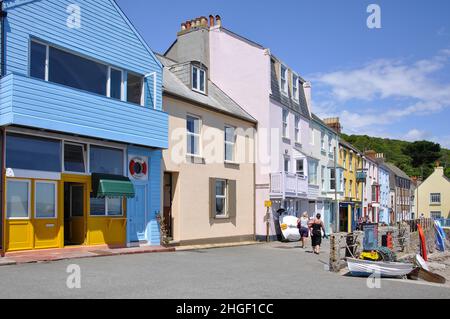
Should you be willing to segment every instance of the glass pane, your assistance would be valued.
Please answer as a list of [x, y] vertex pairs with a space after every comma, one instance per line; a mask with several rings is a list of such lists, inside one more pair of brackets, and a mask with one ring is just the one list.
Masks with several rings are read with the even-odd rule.
[[225, 181], [216, 181], [216, 196], [225, 196]]
[[61, 145], [60, 141], [22, 135], [8, 134], [6, 138], [6, 166], [9, 168], [25, 169], [42, 171], [59, 172], [61, 171]]
[[56, 204], [55, 191], [56, 185], [49, 183], [36, 183], [35, 187], [36, 187], [35, 193], [36, 199], [35, 197], [36, 209], [36, 218], [56, 218]]
[[99, 94], [106, 96], [107, 72], [107, 66], [79, 56], [54, 48], [50, 47], [49, 52], [49, 81]]
[[97, 198], [91, 197], [90, 200], [90, 215], [93, 216], [105, 216], [106, 214], [106, 207], [105, 202], [106, 204], [105, 198]]
[[235, 139], [235, 131], [233, 127], [226, 127], [225, 130], [225, 139], [226, 141], [234, 143]]
[[29, 195], [29, 183], [24, 181], [13, 181], [7, 180], [7, 218], [24, 218], [28, 217], [28, 209], [29, 201], [28, 203]]
[[143, 85], [143, 78], [140, 76], [129, 73], [128, 72], [127, 87], [127, 101], [132, 103], [139, 104], [140, 106], [141, 102]]
[[71, 189], [71, 215], [74, 217], [80, 217], [84, 216], [84, 188], [81, 186], [72, 186]]
[[111, 216], [121, 216], [122, 214], [122, 198], [107, 198], [108, 206], [108, 215]]
[[229, 143], [225, 144], [225, 159], [228, 161], [233, 161], [234, 159], [234, 144], [227, 144]]
[[65, 171], [76, 172], [84, 173], [85, 171], [84, 154], [84, 146], [80, 145], [65, 144], [64, 147], [64, 165]]
[[193, 68], [193, 74], [192, 85], [193, 89], [198, 89], [198, 70], [197, 68]]
[[46, 52], [46, 46], [43, 45], [35, 42], [31, 42], [31, 51], [30, 72], [30, 76], [35, 78], [39, 78], [40, 79], [45, 80], [45, 74]]
[[200, 91], [205, 92], [205, 71], [201, 70], [200, 71]]
[[216, 198], [216, 215], [225, 215], [225, 198]]
[[187, 128], [188, 132], [192, 133], [199, 134], [199, 119], [194, 117], [188, 116], [187, 119]]
[[110, 97], [120, 100], [121, 98], [121, 91], [122, 77], [122, 73], [120, 70], [112, 69], [111, 68], [110, 88]]
[[100, 173], [118, 175], [123, 175], [123, 151], [118, 149], [107, 148], [96, 146], [90, 146], [90, 169], [91, 173]]

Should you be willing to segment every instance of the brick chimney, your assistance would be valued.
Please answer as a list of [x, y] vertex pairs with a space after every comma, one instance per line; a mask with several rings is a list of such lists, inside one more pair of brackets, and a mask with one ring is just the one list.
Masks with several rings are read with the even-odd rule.
[[365, 155], [371, 159], [374, 160], [377, 158], [377, 154], [376, 151], [372, 150], [369, 150], [365, 152]]
[[338, 133], [341, 133], [342, 131], [342, 127], [340, 123], [340, 119], [337, 117], [333, 118], [327, 118], [323, 120], [327, 125]]

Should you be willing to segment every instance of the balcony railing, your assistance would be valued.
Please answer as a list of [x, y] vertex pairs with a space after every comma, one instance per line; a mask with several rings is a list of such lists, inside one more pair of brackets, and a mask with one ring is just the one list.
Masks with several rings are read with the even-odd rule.
[[366, 180], [367, 176], [367, 172], [363, 170], [358, 170], [356, 173], [356, 178], [358, 182], [364, 182]]
[[16, 74], [9, 74], [0, 80], [0, 126], [18, 125], [79, 135], [139, 145], [163, 148], [168, 147], [168, 116], [165, 112], [121, 101], [61, 85]]
[[283, 172], [281, 173], [274, 173], [270, 175], [270, 194], [271, 198], [279, 198], [283, 199], [288, 198], [306, 198], [308, 190], [308, 186], [307, 177], [297, 175], [297, 174]]

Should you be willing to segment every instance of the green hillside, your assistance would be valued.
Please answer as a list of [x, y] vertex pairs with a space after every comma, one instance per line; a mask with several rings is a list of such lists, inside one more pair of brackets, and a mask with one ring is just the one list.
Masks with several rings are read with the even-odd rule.
[[372, 137], [364, 135], [351, 135], [341, 134], [341, 138], [352, 144], [361, 151], [374, 150], [378, 153], [384, 153], [386, 159], [397, 166], [410, 176], [422, 176], [426, 179], [432, 172], [436, 161], [439, 160], [441, 164], [446, 167], [446, 175], [450, 178], [450, 150], [441, 148], [439, 144], [426, 141], [414, 142], [414, 143], [405, 141]]

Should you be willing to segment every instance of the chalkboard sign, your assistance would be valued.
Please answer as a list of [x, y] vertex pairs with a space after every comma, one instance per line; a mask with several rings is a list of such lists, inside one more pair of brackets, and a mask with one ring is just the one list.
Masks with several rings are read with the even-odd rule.
[[363, 248], [364, 251], [368, 251], [375, 250], [378, 246], [378, 224], [372, 224], [368, 223], [366, 224], [362, 224], [362, 229], [364, 233]]

